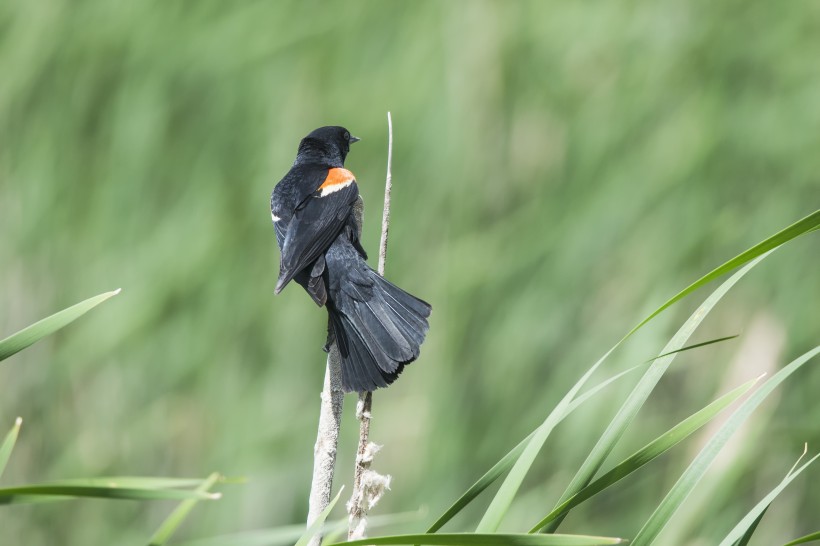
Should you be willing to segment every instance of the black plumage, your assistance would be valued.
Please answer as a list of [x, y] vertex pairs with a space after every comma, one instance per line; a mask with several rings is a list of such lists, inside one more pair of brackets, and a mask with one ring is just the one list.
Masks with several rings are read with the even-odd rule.
[[355, 177], [343, 167], [350, 144], [358, 140], [342, 127], [323, 127], [312, 132], [301, 141], [296, 160], [288, 173], [276, 186], [271, 197], [271, 211], [281, 255], [277, 294], [293, 279], [305, 289], [317, 305], [326, 307], [329, 315], [329, 342], [336, 340], [342, 359], [342, 382], [345, 390], [363, 392], [386, 386], [393, 382], [407, 365], [416, 359], [427, 332], [431, 306], [389, 282], [367, 265], [365, 252], [360, 243], [354, 207], [359, 195]]

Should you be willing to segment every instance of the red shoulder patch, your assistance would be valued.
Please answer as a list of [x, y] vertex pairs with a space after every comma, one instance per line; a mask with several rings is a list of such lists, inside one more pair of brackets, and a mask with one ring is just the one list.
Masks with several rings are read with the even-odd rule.
[[351, 182], [355, 181], [355, 177], [351, 171], [343, 168], [330, 168], [327, 176], [323, 183], [320, 185], [319, 189], [330, 188], [328, 187], [344, 184], [348, 184]]
[[343, 168], [330, 168], [327, 177], [317, 190], [320, 198], [329, 194], [340, 190], [355, 182], [355, 177], [351, 171]]

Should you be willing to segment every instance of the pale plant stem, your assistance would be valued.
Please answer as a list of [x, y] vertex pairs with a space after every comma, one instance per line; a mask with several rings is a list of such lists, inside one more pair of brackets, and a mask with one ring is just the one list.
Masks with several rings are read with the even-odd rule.
[[[340, 426], [344, 397], [341, 381], [341, 362], [337, 346], [334, 342], [329, 349], [323, 390], [321, 394], [321, 405], [319, 423], [316, 443], [314, 449], [314, 465], [309, 502], [309, 510], [307, 522], [309, 528], [330, 502]], [[317, 533], [310, 539], [309, 546], [320, 546], [322, 538], [321, 533]]]
[[383, 209], [381, 239], [380, 242], [378, 266], [378, 273], [384, 277], [390, 219], [390, 204], [392, 184], [392, 146], [393, 142], [392, 129], [392, 119], [389, 111], [387, 115], [388, 121], [388, 153], [385, 192]]
[[[366, 494], [363, 479], [365, 475], [370, 469], [374, 453], [378, 449], [375, 445], [371, 445], [369, 439], [372, 405], [372, 392], [359, 393], [359, 399], [357, 405], [357, 417], [360, 422], [359, 440], [354, 475], [354, 481], [352, 495], [348, 504], [349, 516], [349, 525], [348, 540], [366, 538], [366, 520], [368, 499], [365, 498]], [[390, 219], [390, 201], [392, 185], [392, 153], [393, 143], [392, 120], [390, 112], [388, 112], [388, 150], [386, 178], [379, 257], [377, 272], [384, 277]], [[385, 483], [389, 484], [389, 476]]]

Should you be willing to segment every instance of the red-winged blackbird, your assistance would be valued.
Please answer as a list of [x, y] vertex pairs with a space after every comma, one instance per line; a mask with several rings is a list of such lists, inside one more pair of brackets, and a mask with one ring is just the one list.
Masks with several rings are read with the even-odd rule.
[[359, 241], [360, 230], [353, 210], [359, 194], [354, 175], [343, 167], [350, 144], [359, 140], [342, 127], [330, 126], [316, 129], [300, 142], [295, 162], [283, 179], [276, 185], [271, 197], [271, 211], [281, 255], [279, 277], [275, 291], [277, 295], [292, 279], [300, 284], [319, 306], [326, 306], [329, 317], [327, 348], [335, 338], [342, 358], [342, 382], [344, 390], [363, 392], [387, 386], [397, 378], [405, 366], [416, 359], [427, 331], [431, 306], [387, 281], [366, 264], [367, 256]]

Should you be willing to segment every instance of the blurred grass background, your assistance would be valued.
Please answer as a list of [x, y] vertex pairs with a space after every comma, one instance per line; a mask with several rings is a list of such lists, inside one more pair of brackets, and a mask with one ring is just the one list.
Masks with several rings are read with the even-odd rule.
[[[820, 5], [800, 2], [375, 2], [145, 2], [5, 0], [0, 9], [0, 337], [87, 296], [122, 286], [123, 294], [87, 318], [7, 362], [0, 371], [0, 420], [9, 427], [18, 414], [26, 420], [4, 483], [116, 474], [203, 476], [212, 471], [249, 477], [247, 485], [224, 486], [225, 498], [199, 507], [182, 534], [195, 537], [304, 521], [324, 364], [325, 315], [296, 287], [272, 297], [279, 260], [268, 210], [269, 191], [291, 165], [299, 139], [318, 125], [343, 124], [362, 139], [348, 158], [366, 203], [365, 246], [376, 256], [387, 144], [385, 111], [392, 110], [395, 127], [393, 215], [387, 276], [434, 305], [430, 336], [419, 359], [391, 389], [374, 395], [373, 439], [385, 446], [374, 467], [394, 475], [393, 488], [373, 514], [429, 508], [432, 518], [538, 423], [583, 371], [651, 309], [709, 269], [817, 208], [820, 203]], [[780, 251], [749, 276], [706, 321], [697, 340], [742, 333], [737, 341], [682, 354], [611, 461], [640, 446], [720, 393], [816, 345], [820, 312], [820, 243], [811, 236]], [[807, 442], [820, 447], [820, 371], [808, 368], [753, 420], [666, 536], [666, 544], [711, 544], [777, 482]], [[141, 544], [173, 505], [79, 501], [0, 509], [0, 541], [37, 545]], [[580, 411], [552, 437], [506, 525], [526, 529], [549, 511], [631, 385], [626, 381]], [[630, 537], [687, 464], [696, 446], [690, 441], [629, 482], [576, 509], [562, 530]], [[762, 545], [815, 530], [820, 498], [812, 469], [777, 500], [757, 534]], [[697, 293], [654, 322], [611, 360], [605, 375], [653, 356], [705, 293]], [[351, 483], [356, 435], [353, 397], [348, 398], [335, 484]], [[465, 528], [477, 517], [476, 507], [452, 527]]]

